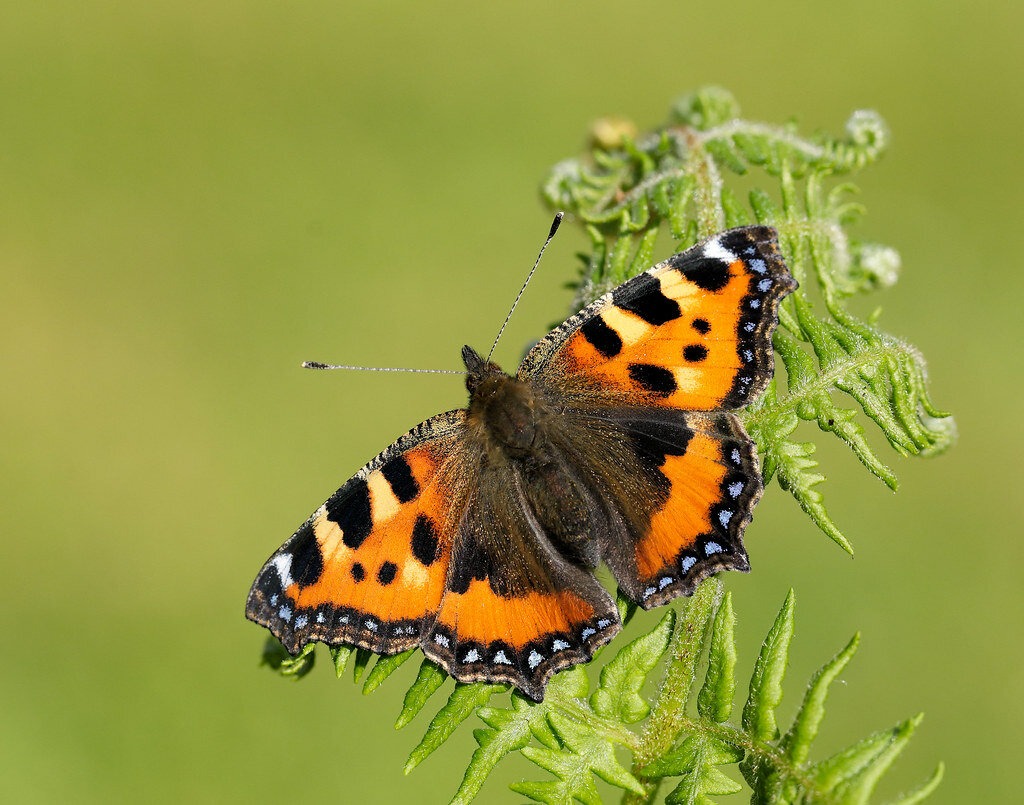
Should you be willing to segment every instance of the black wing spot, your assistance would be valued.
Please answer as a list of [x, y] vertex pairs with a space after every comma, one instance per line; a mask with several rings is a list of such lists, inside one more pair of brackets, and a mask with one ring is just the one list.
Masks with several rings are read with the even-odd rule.
[[437, 558], [439, 544], [436, 530], [432, 521], [421, 513], [417, 518], [412, 531], [411, 546], [413, 554], [418, 561], [425, 566], [431, 566]]
[[651, 393], [668, 396], [673, 393], [677, 387], [673, 373], [663, 367], [650, 364], [635, 363], [629, 365], [628, 370], [633, 381]]
[[378, 581], [383, 585], [386, 586], [393, 582], [397, 574], [397, 565], [390, 561], [385, 561], [380, 567], [377, 576]]
[[758, 250], [758, 246], [774, 239], [774, 233], [769, 227], [754, 226], [746, 227], [721, 234], [718, 239], [719, 244], [726, 250], [737, 256], [752, 255]]
[[683, 356], [686, 361], [693, 363], [698, 363], [704, 361], [708, 355], [708, 351], [705, 346], [698, 344], [692, 344], [685, 347], [683, 351]]
[[295, 540], [290, 549], [292, 558], [290, 570], [291, 577], [302, 587], [310, 586], [318, 580], [323, 570], [323, 563], [320, 547], [310, 523], [307, 522], [300, 527], [296, 534]]
[[342, 531], [344, 544], [351, 549], [358, 549], [372, 530], [371, 506], [368, 487], [364, 479], [353, 482], [349, 489], [340, 490], [326, 504], [327, 518], [338, 525]]
[[692, 321], [691, 325], [694, 330], [702, 334], [707, 334], [711, 328], [710, 324], [706, 319], [700, 318], [696, 318]]
[[622, 350], [623, 344], [619, 334], [604, 321], [599, 314], [582, 326], [580, 330], [586, 340], [606, 358], [612, 358]]
[[352, 566], [350, 571], [353, 578], [357, 583], [362, 581], [365, 577], [365, 571], [361, 563], [355, 562]]
[[626, 286], [613, 293], [613, 301], [616, 306], [633, 313], [652, 325], [660, 325], [678, 318], [681, 314], [678, 303], [664, 295], [658, 280], [649, 274], [642, 274]]
[[454, 593], [463, 594], [467, 592], [473, 579], [482, 581], [490, 578], [493, 588], [493, 566], [489, 556], [475, 540], [475, 535], [466, 535], [464, 545], [459, 555], [453, 558], [451, 576], [447, 588]]
[[412, 500], [419, 494], [419, 486], [412, 473], [411, 467], [403, 455], [398, 455], [390, 460], [381, 467], [381, 471], [398, 500], [404, 504]]
[[685, 456], [693, 432], [682, 423], [640, 420], [629, 424], [630, 434], [634, 447], [644, 464], [658, 468], [663, 466], [667, 456]]
[[728, 285], [730, 278], [728, 265], [719, 259], [711, 258], [699, 258], [695, 260], [689, 260], [681, 269], [685, 277], [702, 289], [712, 292], [720, 291]]

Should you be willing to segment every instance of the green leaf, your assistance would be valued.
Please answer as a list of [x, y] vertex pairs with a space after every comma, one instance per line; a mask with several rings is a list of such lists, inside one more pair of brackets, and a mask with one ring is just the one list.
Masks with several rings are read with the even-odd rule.
[[900, 796], [891, 802], [891, 805], [915, 805], [925, 799], [937, 789], [943, 778], [944, 774], [944, 765], [939, 763], [931, 777], [914, 789]]
[[648, 715], [651, 709], [640, 693], [649, 675], [666, 652], [675, 624], [675, 612], [669, 609], [660, 622], [651, 632], [636, 639], [620, 649], [601, 671], [599, 687], [590, 699], [592, 710], [602, 717], [619, 719], [626, 724], [636, 723]]
[[[791, 589], [780, 611], [763, 644], [755, 665], [750, 685], [748, 698], [742, 713], [742, 726], [754, 741], [764, 743], [774, 742], [779, 737], [775, 711], [783, 696], [782, 683], [785, 673], [793, 630], [794, 595]], [[751, 803], [767, 803], [772, 801], [781, 776], [768, 756], [750, 754], [740, 765], [741, 772], [753, 791]]]
[[[614, 744], [604, 736], [595, 732], [586, 724], [553, 710], [548, 713], [549, 722], [562, 743], [562, 748], [527, 747], [522, 750], [523, 755], [555, 776], [557, 781], [544, 787], [544, 802], [569, 802], [575, 799], [588, 804], [600, 805], [601, 799], [593, 779], [594, 775], [619, 788], [642, 795], [644, 790], [641, 784], [616, 758]], [[529, 796], [540, 793], [535, 786], [529, 786], [524, 791], [514, 784], [511, 789]]]
[[731, 595], [727, 592], [718, 608], [713, 622], [709, 648], [708, 667], [704, 683], [698, 695], [697, 704], [698, 712], [703, 718], [720, 723], [725, 723], [732, 714], [735, 689], [735, 680], [734, 673], [737, 656], [734, 638], [735, 615], [732, 608]]
[[362, 692], [366, 696], [374, 691], [393, 673], [412, 656], [416, 649], [410, 649], [394, 656], [379, 657], [364, 683]]
[[879, 733], [819, 765], [815, 771], [816, 780], [821, 781], [826, 770], [825, 778], [834, 785], [825, 784], [826, 790], [832, 791], [841, 801], [855, 805], [867, 802], [881, 776], [885, 773], [905, 747], [923, 717], [919, 715], [903, 722], [890, 730]]
[[742, 789], [741, 785], [718, 769], [717, 765], [737, 763], [743, 756], [743, 752], [719, 740], [703, 736], [690, 736], [669, 759], [670, 774], [662, 776], [681, 776], [681, 781], [666, 798], [667, 805], [712, 805], [711, 796], [737, 793]]
[[297, 681], [313, 670], [315, 663], [314, 643], [307, 643], [298, 655], [292, 656], [276, 638], [269, 635], [265, 642], [260, 665], [265, 665], [276, 671], [282, 676]]
[[416, 679], [405, 695], [402, 709], [395, 723], [395, 729], [401, 729], [412, 721], [424, 707], [429, 700], [444, 683], [449, 676], [437, 664], [425, 658], [419, 669]]
[[425, 734], [417, 746], [411, 752], [404, 769], [407, 774], [445, 742], [459, 725], [477, 709], [487, 703], [494, 694], [507, 689], [505, 685], [494, 685], [482, 683], [457, 684], [444, 707], [434, 716]]
[[559, 747], [559, 742], [553, 733], [547, 718], [555, 699], [575, 700], [586, 695], [588, 684], [585, 672], [578, 666], [554, 676], [548, 686], [545, 702], [535, 705], [517, 693], [511, 697], [511, 708], [498, 708], [486, 707], [480, 710], [479, 717], [488, 727], [473, 732], [479, 746], [474, 754], [452, 803], [468, 803], [474, 798], [490, 773], [500, 760], [511, 752], [521, 750], [527, 746], [533, 737], [549, 748]]
[[701, 582], [688, 602], [685, 610], [678, 618], [678, 623], [669, 648], [669, 661], [657, 701], [645, 726], [639, 749], [635, 752], [635, 767], [642, 769], [669, 750], [679, 735], [686, 720], [686, 712], [696, 674], [697, 665], [705, 644], [716, 602], [721, 594], [721, 582], [713, 577]]
[[780, 743], [780, 747], [795, 764], [802, 764], [807, 758], [811, 744], [817, 736], [819, 726], [824, 714], [824, 707], [830, 685], [844, 669], [857, 650], [860, 635], [855, 635], [843, 650], [816, 672], [809, 685], [802, 704], [791, 727]]
[[371, 660], [376, 655], [367, 649], [357, 648], [355, 652], [355, 658], [353, 664], [353, 681], [358, 682], [362, 677]]
[[779, 735], [774, 712], [783, 697], [782, 684], [788, 660], [788, 653], [794, 625], [794, 592], [790, 590], [777, 617], [764, 641], [755, 665], [749, 689], [749, 695], [742, 714], [743, 728], [759, 741], [772, 741]]
[[346, 645], [330, 646], [330, 651], [336, 674], [336, 678], [341, 678], [346, 670], [347, 664], [351, 656], [355, 651], [354, 647]]

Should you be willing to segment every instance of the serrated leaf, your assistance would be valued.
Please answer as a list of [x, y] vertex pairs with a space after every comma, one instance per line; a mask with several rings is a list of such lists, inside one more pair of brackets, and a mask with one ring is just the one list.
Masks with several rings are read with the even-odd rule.
[[885, 764], [879, 771], [884, 771], [895, 757], [890, 753], [894, 745], [898, 746], [897, 753], [902, 750], [903, 746], [921, 720], [921, 715], [901, 723], [892, 729], [878, 731], [822, 761], [812, 766], [809, 771], [817, 786], [826, 791], [836, 791], [860, 779], [863, 774], [874, 768], [879, 761]]
[[616, 609], [622, 626], [625, 627], [632, 619], [635, 615], [638, 609], [638, 605], [629, 599], [617, 588], [615, 601]]
[[261, 663], [269, 667], [284, 677], [297, 681], [313, 670], [315, 663], [315, 643], [310, 643], [305, 645], [298, 655], [292, 657], [276, 637], [270, 636], [265, 640]]
[[721, 193], [721, 204], [724, 212], [726, 229], [748, 225], [751, 223], [751, 216], [730, 188], [724, 186]]
[[794, 594], [791, 589], [763, 643], [757, 659], [751, 680], [748, 698], [742, 713], [743, 728], [758, 741], [773, 741], [778, 735], [775, 711], [782, 698], [782, 683], [788, 662], [789, 648], [793, 633], [794, 620]]
[[577, 699], [586, 695], [589, 684], [583, 668], [576, 666], [555, 676], [549, 683], [544, 703], [533, 704], [517, 693], [513, 694], [510, 708], [482, 707], [478, 714], [487, 727], [473, 732], [479, 745], [472, 758], [452, 803], [468, 803], [476, 796], [487, 777], [499, 761], [509, 753], [526, 747], [533, 735], [549, 748], [559, 747], [559, 742], [552, 731], [547, 716], [553, 701], [560, 699]]
[[522, 781], [513, 783], [509, 786], [512, 791], [523, 795], [533, 801], [558, 805], [569, 805], [573, 799], [567, 799], [562, 781], [554, 780], [536, 782]]
[[638, 768], [643, 768], [670, 750], [680, 735], [687, 720], [687, 709], [696, 673], [696, 668], [704, 646], [714, 612], [714, 604], [721, 594], [721, 581], [712, 576], [697, 587], [682, 613], [678, 616], [676, 629], [670, 644], [669, 659], [657, 701], [645, 726], [640, 747], [636, 752], [635, 763]]
[[840, 781], [833, 790], [842, 801], [851, 805], [860, 805], [868, 803], [869, 799], [881, 777], [905, 748], [922, 717], [920, 715], [902, 723], [888, 732], [888, 741], [883, 743], [877, 752], [869, 756], [861, 755], [862, 764], [853, 771], [853, 763], [845, 768], [853, 773], [844, 773]]
[[[778, 736], [775, 711], [783, 696], [782, 683], [788, 662], [789, 647], [793, 632], [794, 595], [791, 589], [777, 617], [763, 643], [754, 667], [747, 701], [742, 711], [742, 727], [756, 742], [773, 743]], [[767, 756], [751, 754], [740, 763], [740, 769], [752, 792], [751, 805], [766, 805], [774, 800], [781, 781], [780, 771]]]
[[659, 778], [680, 776], [690, 774], [704, 766], [738, 762], [744, 756], [742, 750], [706, 733], [690, 735], [683, 742], [659, 759], [643, 768], [643, 778]]
[[561, 799], [545, 801], [570, 801], [574, 798], [582, 802], [599, 804], [601, 800], [593, 778], [593, 774], [616, 787], [642, 795], [645, 791], [640, 782], [620, 763], [615, 754], [615, 744], [583, 722], [568, 717], [555, 708], [548, 713], [548, 720], [562, 743], [562, 748], [554, 749], [547, 747], [525, 747], [521, 753], [530, 760], [555, 775], [559, 782], [550, 791]]
[[619, 650], [616, 654], [603, 668], [600, 675], [600, 685], [590, 699], [591, 706], [595, 713], [603, 717], [621, 720], [625, 724], [635, 723], [646, 717], [650, 711], [650, 707], [640, 694], [649, 674], [657, 665], [666, 652], [675, 624], [675, 612], [669, 609], [660, 622], [651, 632], [636, 639]]
[[755, 189], [750, 191], [748, 198], [758, 223], [764, 224], [776, 221], [781, 217], [780, 212], [776, 204], [766, 192], [756, 187]]
[[741, 751], [713, 739], [703, 738], [691, 738], [686, 741], [691, 744], [690, 754], [692, 762], [675, 776], [682, 776], [681, 782], [666, 796], [666, 804], [671, 805], [714, 805], [711, 796], [734, 794], [742, 790], [742, 786], [719, 769], [715, 765], [737, 762], [744, 755]]
[[428, 659], [424, 659], [418, 671], [417, 678], [405, 694], [402, 710], [397, 719], [395, 725], [395, 729], [401, 729], [413, 720], [424, 707], [429, 700], [444, 683], [448, 677], [447, 673], [436, 664]]
[[396, 655], [379, 657], [365, 680], [362, 691], [365, 696], [372, 693], [393, 673], [412, 656], [416, 649], [410, 649]]
[[731, 601], [731, 594], [727, 592], [718, 608], [714, 618], [709, 646], [708, 667], [704, 683], [698, 695], [697, 702], [698, 713], [705, 718], [718, 723], [725, 723], [732, 714], [735, 685], [735, 666], [737, 658], [734, 636], [735, 617]]
[[342, 645], [329, 647], [336, 674], [336, 678], [341, 678], [345, 671], [350, 657], [355, 651], [354, 646]]
[[747, 173], [747, 166], [733, 147], [731, 143], [725, 140], [711, 140], [705, 143], [706, 149], [716, 160], [720, 164], [738, 175], [743, 175]]
[[367, 649], [357, 648], [355, 652], [355, 657], [353, 663], [353, 682], [359, 682], [373, 657], [375, 656], [373, 652]]
[[921, 785], [891, 801], [890, 805], [915, 805], [925, 799], [936, 790], [943, 778], [944, 774], [944, 764], [939, 763], [932, 775], [928, 780], [924, 781]]
[[817, 735], [819, 726], [824, 714], [824, 706], [830, 686], [846, 666], [855, 653], [859, 643], [859, 635], [854, 635], [846, 647], [820, 669], [816, 672], [809, 685], [802, 703], [789, 730], [780, 742], [780, 747], [794, 764], [801, 765], [807, 758], [810, 747]]
[[447, 702], [431, 721], [425, 734], [419, 743], [411, 752], [404, 769], [406, 775], [445, 742], [459, 725], [477, 709], [487, 703], [494, 694], [507, 689], [505, 685], [494, 685], [482, 683], [457, 684]]

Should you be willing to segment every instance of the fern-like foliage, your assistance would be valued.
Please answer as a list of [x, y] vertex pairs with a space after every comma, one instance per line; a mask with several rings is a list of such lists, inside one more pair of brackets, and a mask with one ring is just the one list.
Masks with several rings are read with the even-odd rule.
[[[762, 457], [765, 482], [776, 479], [824, 533], [849, 552], [853, 548], [825, 510], [813, 442], [795, 439], [801, 421], [841, 439], [870, 472], [895, 490], [897, 477], [869, 445], [864, 421], [872, 421], [892, 448], [902, 455], [931, 455], [949, 446], [956, 435], [953, 420], [929, 401], [924, 360], [912, 346], [878, 328], [878, 313], [864, 319], [851, 312], [850, 300], [896, 282], [901, 260], [893, 248], [853, 239], [847, 231], [862, 209], [850, 200], [852, 185], [835, 181], [876, 161], [889, 138], [883, 121], [873, 112], [854, 112], [842, 137], [802, 136], [793, 125], [777, 126], [743, 120], [731, 95], [708, 87], [678, 101], [665, 125], [643, 136], [621, 120], [595, 125], [589, 154], [555, 165], [542, 188], [549, 205], [570, 212], [586, 229], [591, 245], [577, 282], [576, 310], [668, 254], [728, 227], [760, 222], [777, 228], [784, 257], [802, 287], [784, 300], [774, 343], [786, 376], [740, 414]], [[776, 720], [793, 631], [794, 603], [790, 592], [760, 649], [743, 707], [736, 711], [734, 613], [718, 579], [708, 579], [685, 605], [668, 609], [653, 630], [628, 644], [608, 646], [596, 686], [581, 665], [554, 676], [539, 705], [498, 684], [456, 684], [410, 755], [405, 770], [411, 772], [472, 716], [484, 724], [473, 732], [478, 744], [452, 803], [470, 803], [499, 761], [516, 751], [546, 773], [542, 780], [515, 783], [514, 792], [542, 803], [601, 803], [601, 790], [619, 789], [622, 801], [634, 805], [657, 801], [706, 805], [747, 788], [752, 803], [867, 803], [878, 781], [910, 740], [920, 715], [870, 736], [827, 758], [810, 759], [829, 689], [857, 650], [856, 636], [812, 677], [795, 718], [783, 733]], [[330, 653], [339, 678], [349, 669], [370, 694], [415, 653], [377, 658], [363, 650], [336, 646]], [[395, 727], [409, 725], [446, 685], [447, 674], [425, 659], [406, 695]], [[296, 680], [314, 668], [313, 646], [292, 658], [270, 637], [263, 662]], [[894, 802], [919, 803], [940, 783], [941, 765], [927, 782]], [[620, 613], [627, 622], [634, 609], [620, 599]], [[650, 679], [661, 675], [652, 699]]]
[[[845, 137], [802, 137], [793, 126], [775, 126], [742, 120], [736, 102], [724, 89], [706, 88], [677, 101], [668, 124], [639, 137], [625, 124], [597, 126], [589, 154], [557, 164], [544, 184], [543, 195], [553, 207], [567, 210], [586, 226], [592, 245], [577, 286], [580, 307], [655, 262], [655, 246], [660, 233], [672, 237], [676, 251], [724, 228], [758, 222], [776, 227], [788, 265], [801, 286], [782, 306], [775, 345], [788, 379], [783, 392], [778, 382], [741, 415], [763, 458], [765, 481], [775, 477], [823, 532], [850, 553], [853, 547], [825, 510], [812, 442], [793, 438], [800, 421], [810, 422], [843, 441], [870, 472], [894, 490], [897, 476], [870, 448], [860, 414], [872, 421], [895, 450], [904, 455], [934, 455], [950, 445], [956, 433], [952, 418], [935, 407], [927, 394], [925, 361], [914, 347], [878, 328], [876, 318], [864, 321], [849, 310], [849, 299], [895, 283], [900, 266], [899, 254], [891, 247], [853, 240], [847, 232], [863, 209], [848, 199], [855, 189], [849, 182], [828, 184], [872, 163], [883, 153], [889, 136], [884, 122], [874, 112], [858, 111], [848, 120]], [[740, 176], [748, 187], [745, 206], [729, 179]], [[750, 184], [759, 176], [768, 179], [764, 187]]]
[[[712, 805], [718, 797], [750, 789], [752, 803], [866, 804], [879, 780], [906, 746], [921, 719], [920, 715], [873, 734], [826, 758], [811, 759], [811, 749], [824, 714], [828, 691], [857, 650], [858, 635], [812, 676], [793, 721], [783, 733], [777, 722], [794, 623], [794, 593], [788, 594], [760, 649], [742, 708], [737, 712], [735, 617], [730, 597], [718, 579], [708, 579], [698, 589], [681, 613], [669, 608], [651, 631], [620, 647], [602, 667], [598, 684], [592, 687], [584, 667], [577, 666], [554, 677], [539, 705], [514, 692], [494, 705], [493, 696], [509, 693], [507, 685], [456, 684], [406, 762], [407, 773], [423, 761], [474, 713], [485, 725], [474, 732], [478, 745], [451, 803], [469, 803], [476, 797], [491, 771], [507, 755], [516, 751], [547, 773], [545, 779], [514, 783], [511, 789], [530, 800], [555, 805], [577, 802], [593, 805], [603, 802], [599, 781], [619, 790], [624, 804], [652, 803], [663, 793], [668, 804]], [[430, 661], [424, 659], [395, 726], [406, 726], [439, 691], [447, 675]], [[364, 693], [376, 689], [371, 680], [388, 676], [410, 656], [379, 658], [364, 683]], [[939, 785], [943, 770], [941, 764], [929, 779], [892, 803], [919, 803]], [[305, 651], [300, 657], [275, 663], [283, 675], [296, 676], [296, 667], [308, 669], [314, 654]], [[334, 657], [358, 653], [333, 650]], [[660, 687], [650, 684], [660, 671]]]

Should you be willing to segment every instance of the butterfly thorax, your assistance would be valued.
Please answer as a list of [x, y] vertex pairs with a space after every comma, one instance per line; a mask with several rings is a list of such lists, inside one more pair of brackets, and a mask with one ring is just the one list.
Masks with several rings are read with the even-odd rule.
[[[479, 452], [481, 488], [487, 487], [492, 499], [503, 502], [495, 510], [499, 531], [510, 534], [536, 527], [567, 558], [591, 568], [599, 563], [599, 548], [591, 533], [599, 524], [599, 506], [569, 466], [553, 440], [558, 430], [566, 425], [552, 410], [540, 385], [509, 376], [495, 364], [482, 358], [467, 346], [462, 352], [467, 368], [466, 386], [471, 395], [466, 420], [470, 443]], [[492, 483], [504, 484], [506, 488], [499, 490], [492, 489]], [[515, 549], [515, 542], [503, 547]], [[526, 587], [514, 583], [513, 588]]]
[[523, 458], [535, 450], [537, 446], [541, 408], [534, 389], [531, 385], [508, 375], [496, 364], [483, 358], [470, 347], [463, 348], [463, 359], [467, 368], [466, 385], [470, 395], [468, 418], [472, 429], [481, 433], [489, 450], [499, 450], [513, 458]]

